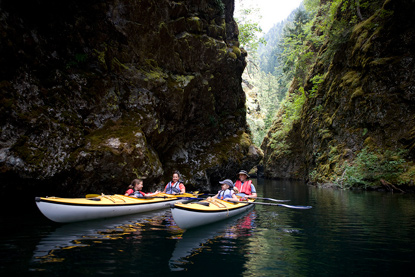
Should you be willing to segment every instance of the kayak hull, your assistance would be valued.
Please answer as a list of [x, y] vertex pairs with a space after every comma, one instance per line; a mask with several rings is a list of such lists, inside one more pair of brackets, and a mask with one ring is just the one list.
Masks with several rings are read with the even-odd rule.
[[224, 201], [218, 200], [226, 206], [222, 208], [221, 204], [219, 208], [213, 204], [209, 204], [209, 206], [201, 205], [203, 203], [189, 203], [187, 204], [177, 203], [171, 207], [172, 216], [174, 220], [179, 227], [183, 229], [188, 229], [197, 227], [228, 219], [229, 218], [240, 214], [254, 207], [252, 203], [231, 203]]
[[184, 199], [174, 198], [176, 197], [162, 198], [141, 199], [118, 195], [111, 196], [102, 196], [95, 198], [76, 198], [38, 197], [36, 199], [36, 203], [39, 209], [45, 217], [55, 222], [62, 223], [66, 223], [114, 217], [139, 213], [167, 208], [171, 205], [177, 202], [184, 201]]

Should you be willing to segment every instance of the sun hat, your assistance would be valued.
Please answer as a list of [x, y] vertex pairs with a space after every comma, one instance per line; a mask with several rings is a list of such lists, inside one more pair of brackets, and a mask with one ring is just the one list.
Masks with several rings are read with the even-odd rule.
[[229, 179], [225, 179], [225, 180], [218, 182], [221, 184], [225, 184], [229, 186], [231, 188], [233, 188], [233, 182]]
[[246, 172], [248, 171], [243, 170], [239, 170], [241, 171], [237, 174], [240, 175], [238, 174], [243, 174], [247, 176], [249, 178], [250, 177], [248, 173]]

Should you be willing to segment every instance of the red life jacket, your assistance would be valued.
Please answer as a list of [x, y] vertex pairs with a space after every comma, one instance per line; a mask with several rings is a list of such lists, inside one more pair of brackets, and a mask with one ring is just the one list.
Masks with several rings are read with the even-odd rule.
[[251, 189], [251, 185], [252, 181], [250, 180], [246, 180], [242, 186], [242, 182], [239, 180], [237, 180], [235, 184], [239, 191], [239, 193], [243, 193], [249, 195], [253, 194], [252, 193]]
[[132, 189], [128, 189], [125, 194], [129, 194], [127, 195], [129, 196], [134, 194], [134, 190]]

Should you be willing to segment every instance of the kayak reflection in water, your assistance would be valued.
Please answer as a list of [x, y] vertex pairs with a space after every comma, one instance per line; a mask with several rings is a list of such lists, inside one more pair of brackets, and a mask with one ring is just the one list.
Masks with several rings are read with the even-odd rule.
[[180, 180], [180, 173], [177, 171], [176, 170], [173, 174], [172, 179], [165, 187], [163, 193], [172, 194], [183, 194], [186, 192], [184, 184]]
[[[202, 228], [195, 228], [186, 230], [181, 237], [177, 241], [175, 248], [169, 261], [169, 266], [171, 271], [185, 271], [188, 266], [197, 255], [206, 252], [210, 252], [211, 248], [214, 243], [220, 243], [229, 244], [223, 241], [231, 241], [234, 243], [237, 238], [241, 239], [252, 236], [252, 234], [256, 227], [256, 218], [257, 216], [255, 211], [251, 211], [237, 216], [227, 221], [222, 221], [207, 225]], [[239, 248], [231, 247], [226, 254], [230, 254], [230, 252], [241, 251]]]
[[146, 193], [142, 192], [143, 186], [143, 180], [139, 179], [134, 179], [130, 185], [129, 184], [129, 188], [124, 195], [138, 198], [143, 197], [153, 196], [159, 193], [161, 192], [157, 190], [156, 192], [152, 193]]

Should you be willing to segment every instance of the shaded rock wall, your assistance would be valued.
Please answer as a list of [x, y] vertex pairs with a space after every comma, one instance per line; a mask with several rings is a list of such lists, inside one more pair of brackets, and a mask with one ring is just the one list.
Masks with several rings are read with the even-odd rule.
[[[325, 76], [315, 97], [308, 97], [303, 108], [301, 118], [284, 139], [290, 149], [285, 153], [273, 151], [272, 143], [279, 143], [271, 137], [279, 128], [281, 121], [277, 120], [263, 143], [265, 175], [272, 178], [291, 178], [307, 180], [311, 171], [318, 175], [321, 182], [331, 182], [343, 173], [341, 166], [346, 161], [352, 162], [360, 150], [365, 147], [380, 149], [409, 149], [407, 159], [410, 164], [415, 158], [415, 92], [414, 87], [415, 61], [415, 28], [412, 21], [415, 1], [386, 1], [372, 14], [368, 15], [354, 27], [348, 40], [341, 45], [328, 67], [323, 60], [327, 45], [320, 50], [319, 57], [310, 74], [310, 79], [317, 74]], [[307, 92], [313, 85], [311, 81], [304, 87]], [[294, 81], [291, 91], [299, 87]], [[344, 16], [339, 13], [338, 17]]]
[[207, 189], [220, 178], [231, 177], [241, 168], [250, 168], [261, 160], [261, 151], [252, 146], [245, 119], [245, 96], [241, 87], [241, 76], [245, 66], [245, 53], [238, 51], [237, 26], [233, 19], [234, 0], [215, 1], [199, 0], [177, 1], [158, 0], [126, 1], [59, 1], [39, 0], [28, 3], [16, 1], [2, 1], [0, 13], [0, 65], [1, 126], [0, 149], [0, 175], [3, 191], [20, 188], [71, 195], [90, 192], [121, 193], [133, 178], [146, 178], [147, 189], [158, 188], [169, 179], [173, 170], [179, 170], [190, 189]]

